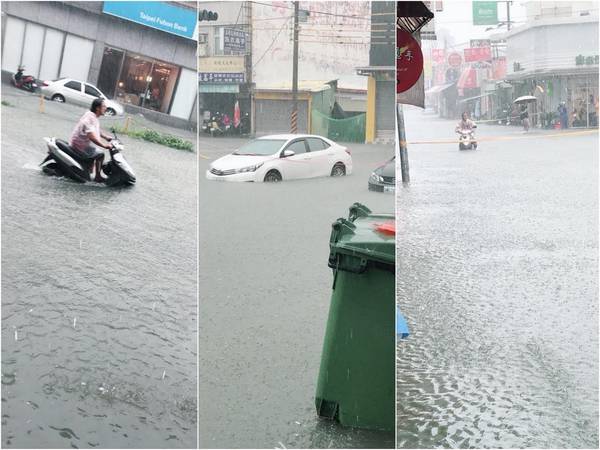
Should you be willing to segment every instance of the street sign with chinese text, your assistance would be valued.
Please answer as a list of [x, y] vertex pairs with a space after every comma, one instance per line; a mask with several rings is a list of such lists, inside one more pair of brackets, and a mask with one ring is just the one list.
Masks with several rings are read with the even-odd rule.
[[200, 82], [213, 83], [235, 83], [239, 84], [244, 83], [245, 79], [245, 73], [223, 73], [219, 72], [215, 73], [211, 72], [199, 72], [198, 74]]
[[506, 57], [497, 57], [492, 62], [492, 78], [495, 80], [500, 80], [506, 77], [507, 69], [507, 62]]
[[584, 65], [595, 65], [599, 64], [599, 55], [591, 56], [578, 55], [575, 60], [577, 66]]
[[468, 48], [464, 49], [464, 56], [465, 62], [484, 61], [491, 60], [491, 51], [490, 47], [477, 47], [475, 48]]
[[423, 57], [421, 49], [417, 41], [413, 38], [411, 34], [399, 28], [396, 29], [397, 38], [396, 72], [397, 84], [397, 93], [401, 93], [406, 91], [414, 85], [420, 77], [423, 70]]
[[472, 1], [473, 21], [473, 25], [493, 25], [498, 23], [497, 5], [497, 1]]
[[246, 32], [243, 30], [231, 28], [223, 28], [223, 47], [224, 51], [229, 52], [240, 54], [244, 54], [246, 51]]
[[489, 39], [471, 39], [470, 42], [470, 46], [471, 48], [482, 47], [490, 47], [491, 45], [491, 40]]
[[243, 56], [224, 56], [220, 57], [203, 57], [199, 58], [199, 72], [226, 73], [245, 73], [245, 62]]

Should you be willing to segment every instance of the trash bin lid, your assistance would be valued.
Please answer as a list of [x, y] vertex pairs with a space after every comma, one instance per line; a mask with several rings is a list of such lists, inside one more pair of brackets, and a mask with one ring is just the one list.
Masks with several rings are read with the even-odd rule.
[[368, 261], [373, 261], [387, 265], [395, 266], [395, 214], [375, 214], [363, 205], [356, 203], [351, 206], [348, 219], [339, 219], [333, 223], [330, 241], [330, 267], [332, 267], [332, 261], [335, 261], [338, 254], [346, 255]]

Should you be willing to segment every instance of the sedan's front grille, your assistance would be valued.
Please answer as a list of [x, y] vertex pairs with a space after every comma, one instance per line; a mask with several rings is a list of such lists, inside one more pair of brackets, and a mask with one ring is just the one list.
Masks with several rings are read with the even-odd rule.
[[395, 184], [395, 177], [385, 177], [384, 175], [383, 179], [383, 183], [388, 184], [396, 185]]
[[225, 170], [219, 170], [211, 167], [210, 172], [211, 173], [218, 176], [224, 176], [231, 175], [236, 173], [235, 169]]

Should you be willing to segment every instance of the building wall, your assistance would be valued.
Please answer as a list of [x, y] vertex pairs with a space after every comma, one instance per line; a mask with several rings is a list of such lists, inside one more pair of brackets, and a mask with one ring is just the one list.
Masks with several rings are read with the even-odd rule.
[[[291, 100], [285, 99], [264, 99], [256, 98], [256, 134], [259, 135], [281, 133], [290, 133], [291, 126], [290, 119], [293, 105]], [[298, 100], [298, 133], [308, 133], [308, 100]]]
[[395, 130], [395, 113], [394, 115], [396, 101], [395, 94], [395, 81], [381, 81], [377, 80], [376, 97], [376, 132]]
[[[370, 2], [300, 2], [300, 9], [309, 11], [309, 16], [306, 22], [300, 22], [298, 80], [327, 80], [339, 79], [339, 87], [366, 89], [366, 79], [356, 75], [356, 67], [367, 66], [369, 62]], [[291, 84], [293, 59], [292, 25], [293, 27], [293, 2], [275, 2], [270, 6], [253, 3], [253, 26], [252, 47], [254, 71], [253, 79], [258, 87]], [[357, 16], [361, 19], [344, 18], [314, 13], [317, 11], [349, 16]], [[353, 44], [340, 44], [335, 41], [351, 42], [347, 35], [359, 36], [359, 39], [352, 39]], [[343, 31], [326, 31], [333, 26], [334, 29]]]
[[528, 28], [523, 31], [508, 35], [507, 40], [507, 75], [515, 74], [514, 63], [519, 62], [524, 71], [577, 68], [575, 59], [577, 55], [581, 54], [585, 56], [598, 55], [598, 20], [586, 19], [565, 23], [549, 24]]
[[244, 2], [240, 1], [231, 1], [205, 2], [201, 1], [199, 4], [199, 11], [206, 10], [218, 13], [218, 21], [205, 21], [199, 22], [199, 33], [204, 33], [208, 34], [207, 45], [200, 44], [200, 56], [210, 56], [215, 55], [215, 32], [219, 27], [226, 26], [234, 26], [239, 27], [247, 25], [244, 12]]

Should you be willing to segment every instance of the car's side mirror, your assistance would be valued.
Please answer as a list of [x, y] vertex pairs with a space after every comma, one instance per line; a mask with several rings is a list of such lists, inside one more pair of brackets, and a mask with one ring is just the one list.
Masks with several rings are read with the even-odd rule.
[[286, 158], [286, 157], [290, 157], [295, 155], [295, 152], [292, 150], [287, 149], [285, 150], [284, 150], [281, 157]]

